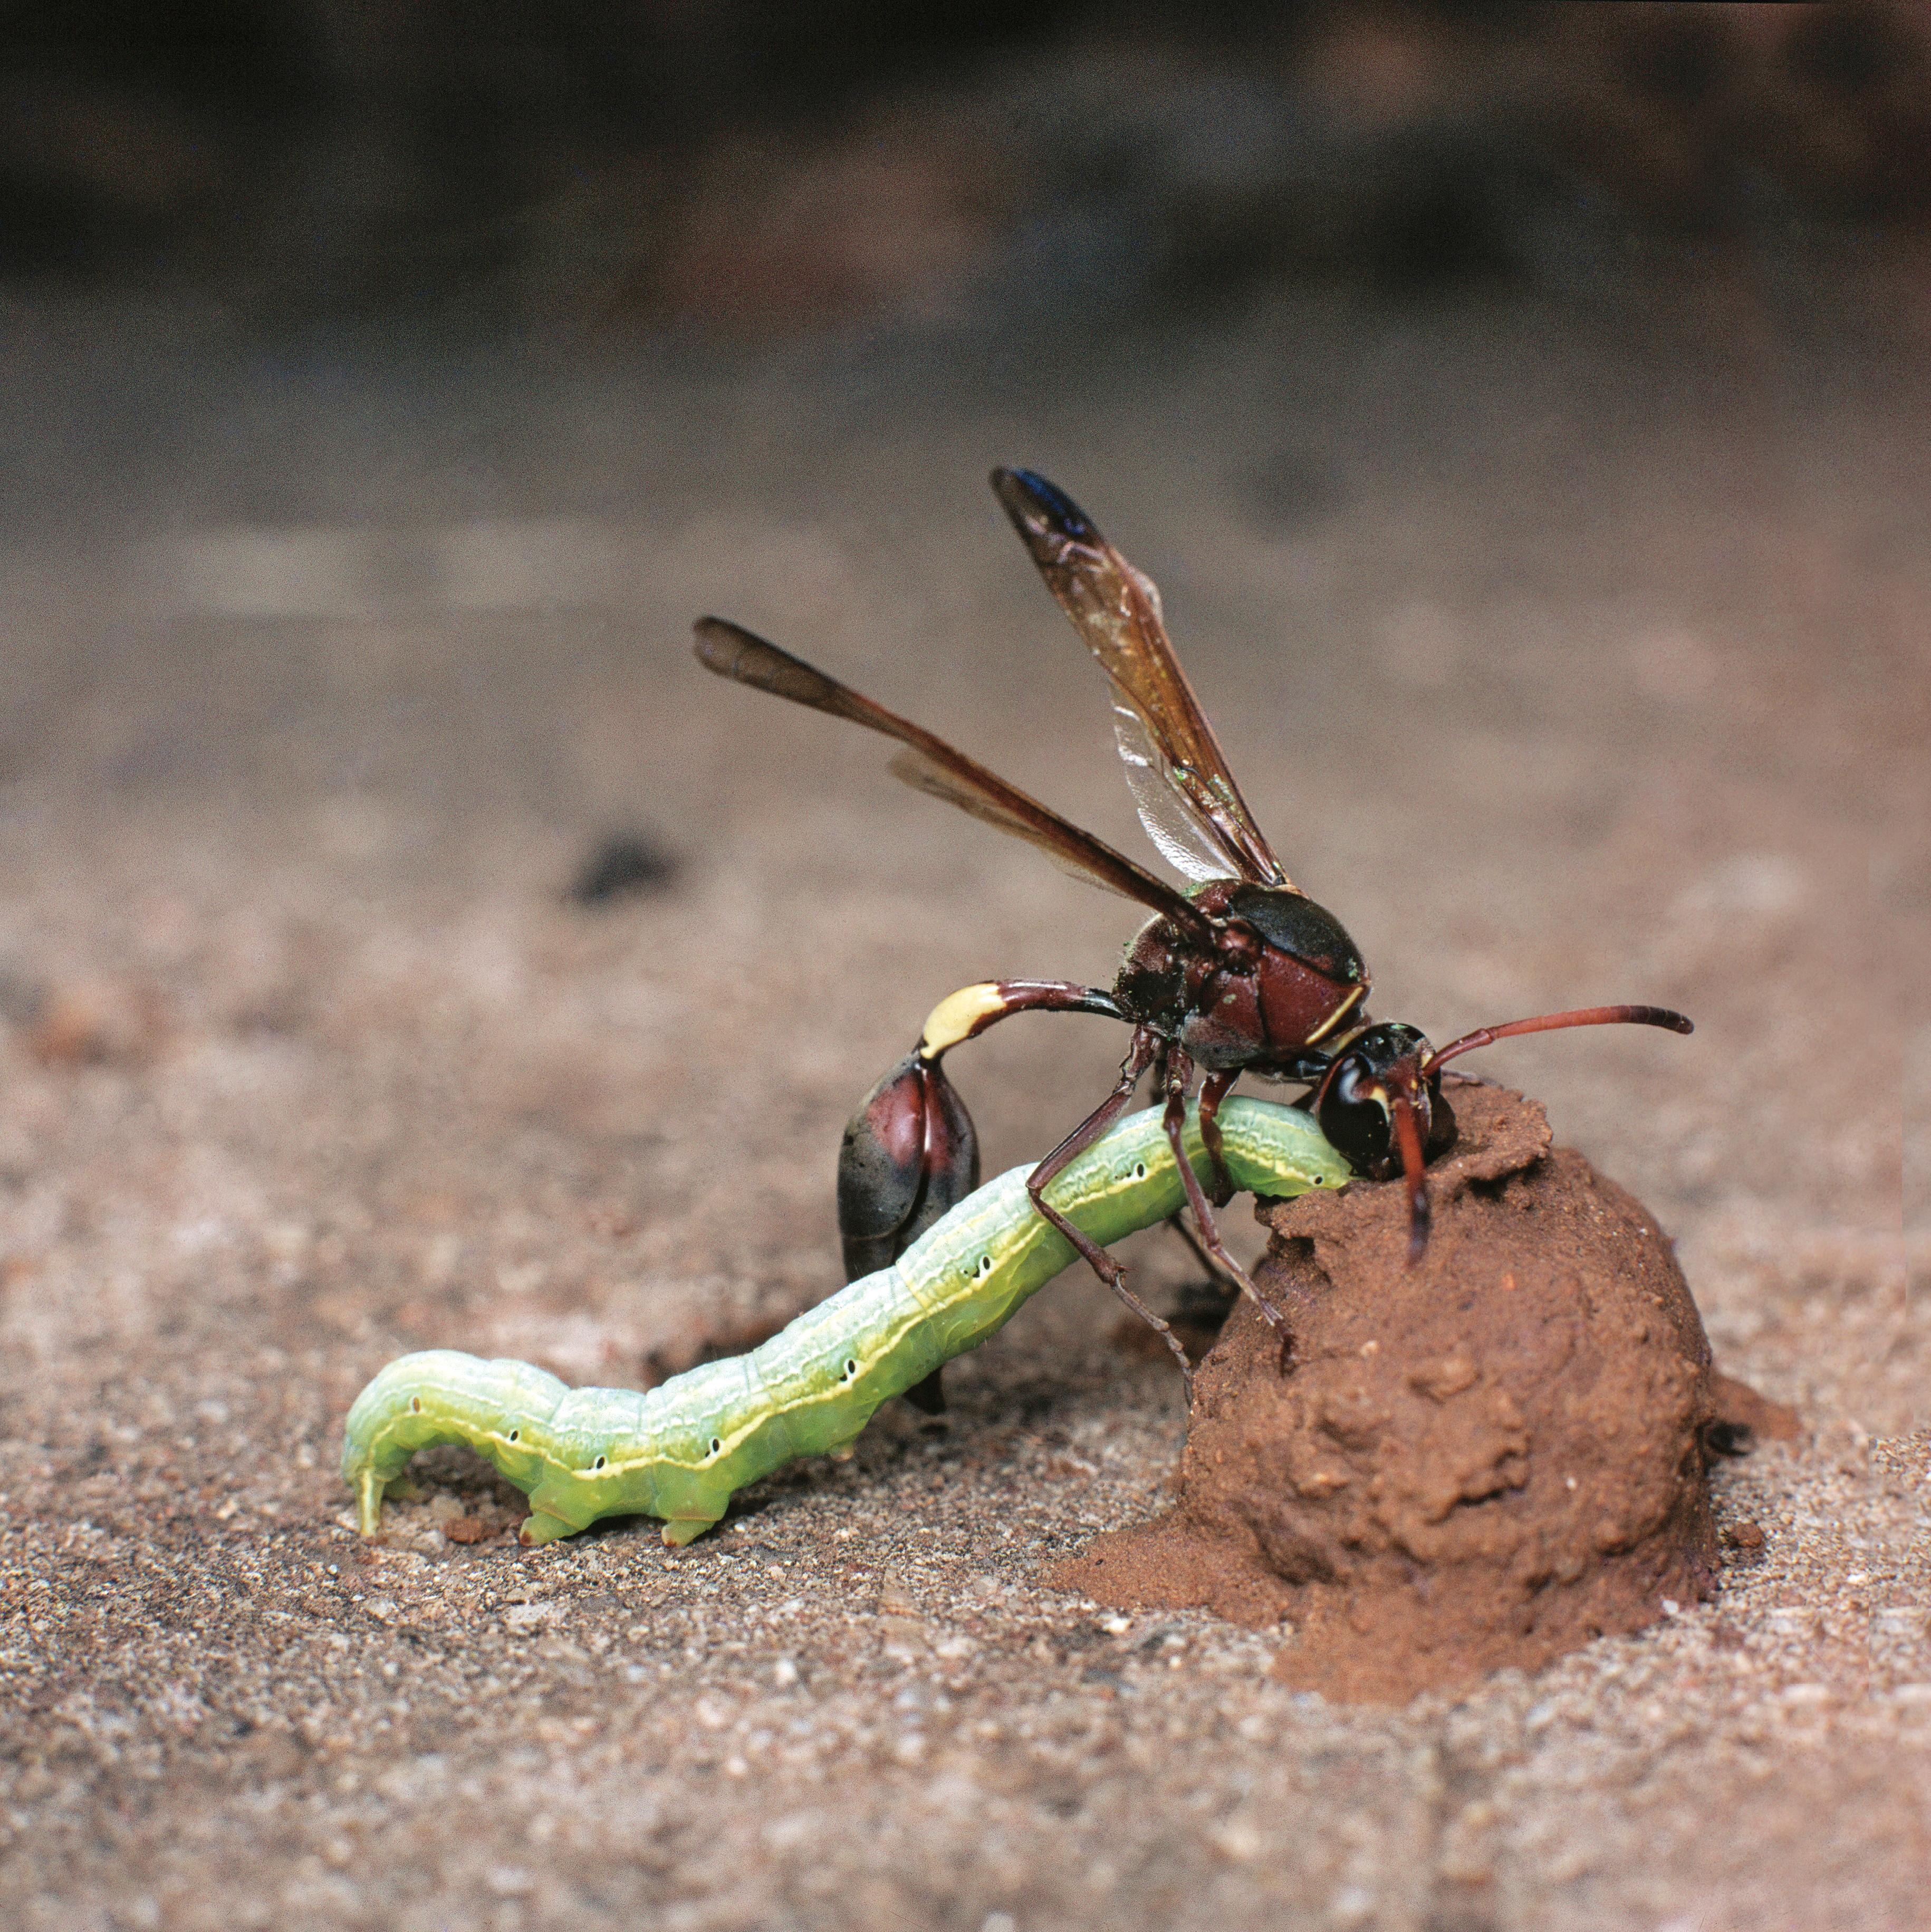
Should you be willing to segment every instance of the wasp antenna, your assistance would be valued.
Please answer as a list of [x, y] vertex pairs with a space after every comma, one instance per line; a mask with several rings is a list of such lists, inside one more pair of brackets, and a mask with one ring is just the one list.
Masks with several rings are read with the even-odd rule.
[[1578, 1010], [1532, 1017], [1475, 1030], [1435, 1052], [1423, 1064], [1424, 1078], [1456, 1056], [1509, 1036], [1568, 1028], [1623, 1023], [1657, 1026], [1684, 1035], [1693, 1032], [1693, 1024], [1687, 1016], [1674, 1010], [1652, 1006], [1626, 1004]]
[[1410, 1228], [1407, 1264], [1411, 1268], [1418, 1264], [1426, 1251], [1431, 1226], [1431, 1209], [1426, 1183], [1423, 1148], [1413, 1104], [1405, 1094], [1397, 1093], [1390, 1096], [1396, 1139], [1400, 1148], [1410, 1210]]

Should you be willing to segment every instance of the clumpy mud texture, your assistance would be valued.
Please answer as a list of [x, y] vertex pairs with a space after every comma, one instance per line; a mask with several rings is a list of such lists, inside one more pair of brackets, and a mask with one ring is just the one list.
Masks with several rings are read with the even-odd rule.
[[1425, 1688], [1465, 1684], [1507, 1664], [1532, 1670], [1603, 1634], [1632, 1631], [1711, 1594], [1718, 1554], [1705, 1474], [1711, 1425], [1726, 1419], [1713, 1393], [1710, 1346], [1670, 1244], [1642, 1206], [1571, 1150], [1554, 1147], [1543, 1109], [1515, 1093], [1468, 1083], [1451, 1088], [1461, 1138], [1431, 1174], [1435, 1232], [1423, 1264], [1406, 1268], [1407, 1202], [1398, 1184], [1281, 1203], [1267, 1213], [1275, 1236], [1258, 1280], [1292, 1328], [1292, 1366], [1282, 1375], [1279, 1344], [1252, 1309], [1240, 1310], [1201, 1373], [1175, 1509], [1151, 1526], [1100, 1538], [1057, 1580], [1111, 1604], [1210, 1608], [1249, 1624], [1291, 1621], [1296, 1638], [1274, 1666], [1287, 1682], [1351, 1700], [1398, 1700]]

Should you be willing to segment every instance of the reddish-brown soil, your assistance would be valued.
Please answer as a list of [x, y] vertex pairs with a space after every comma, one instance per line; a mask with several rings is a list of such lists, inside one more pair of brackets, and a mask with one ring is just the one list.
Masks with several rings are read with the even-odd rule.
[[1105, 1536], [1057, 1574], [1061, 1583], [1119, 1606], [1204, 1606], [1250, 1625], [1291, 1622], [1296, 1637], [1275, 1665], [1285, 1680], [1346, 1699], [1402, 1700], [1426, 1686], [1462, 1684], [1510, 1664], [1530, 1670], [1604, 1633], [1633, 1631], [1712, 1592], [1717, 1553], [1705, 1472], [1714, 1407], [1709, 1343], [1669, 1244], [1644, 1208], [1571, 1150], [1553, 1147], [1543, 1108], [1502, 1089], [1454, 1083], [1460, 1138], [1432, 1175], [1437, 1226], [1423, 1264], [1406, 1266], [1407, 1202], [1399, 1186], [1363, 1186], [1276, 1206], [1261, 1283], [1291, 1324], [1294, 1355], [1283, 1375], [1279, 1342], [1252, 1308], [1241, 1308], [1201, 1373], [1176, 1507], [1153, 1526]]

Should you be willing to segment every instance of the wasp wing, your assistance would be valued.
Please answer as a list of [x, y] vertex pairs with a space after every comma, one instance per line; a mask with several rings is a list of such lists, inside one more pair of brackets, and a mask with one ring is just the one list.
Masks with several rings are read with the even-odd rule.
[[1216, 736], [1174, 653], [1165, 631], [1157, 587], [1108, 544], [1081, 508], [1053, 484], [1030, 472], [1002, 469], [993, 472], [992, 485], [1051, 591], [1108, 674], [1114, 688], [1117, 736], [1130, 789], [1147, 834], [1169, 861], [1193, 879], [1232, 876], [1265, 885], [1294, 889], [1241, 796]]
[[1142, 714], [1117, 697], [1114, 705], [1116, 742], [1130, 792], [1144, 830], [1162, 855], [1183, 878], [1196, 883], [1225, 879], [1236, 870], [1229, 855], [1216, 834], [1175, 788], [1170, 776], [1171, 766], [1154, 744]]
[[1198, 939], [1210, 940], [1213, 928], [1207, 916], [1174, 888], [926, 730], [730, 621], [707, 616], [696, 624], [696, 656], [705, 667], [722, 676], [865, 726], [907, 746], [890, 766], [901, 779], [1046, 851], [1066, 870], [1164, 914]]

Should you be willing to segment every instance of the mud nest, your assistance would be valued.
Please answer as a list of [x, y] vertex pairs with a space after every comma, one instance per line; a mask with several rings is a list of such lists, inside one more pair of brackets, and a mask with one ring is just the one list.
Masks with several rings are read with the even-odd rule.
[[1264, 1208], [1274, 1238], [1256, 1278], [1291, 1329], [1291, 1356], [1252, 1308], [1240, 1307], [1201, 1370], [1174, 1509], [1150, 1526], [1102, 1538], [1057, 1574], [1059, 1585], [1118, 1606], [1202, 1606], [1250, 1625], [1292, 1624], [1276, 1674], [1339, 1699], [1402, 1700], [1425, 1688], [1464, 1684], [1506, 1665], [1531, 1670], [1601, 1634], [1631, 1631], [1713, 1592], [1717, 1552], [1706, 1474], [1733, 1408], [1671, 1245], [1640, 1204], [1552, 1138], [1542, 1107], [1504, 1089], [1459, 1082], [1450, 1089], [1460, 1137], [1431, 1173], [1435, 1230], [1423, 1264], [1406, 1267], [1407, 1208], [1401, 1186], [1361, 1185]]

